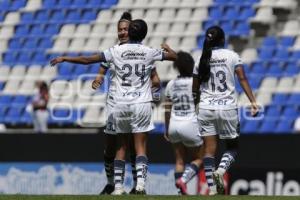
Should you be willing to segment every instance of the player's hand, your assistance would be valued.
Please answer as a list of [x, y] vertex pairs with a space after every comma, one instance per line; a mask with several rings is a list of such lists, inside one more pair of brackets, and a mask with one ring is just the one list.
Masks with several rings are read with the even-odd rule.
[[165, 140], [168, 142], [170, 142], [169, 136], [168, 132], [165, 132], [164, 135]]
[[58, 57], [56, 58], [55, 58], [50, 61], [50, 65], [53, 66], [59, 63], [65, 62], [64, 61], [63, 57]]
[[255, 117], [258, 115], [259, 111], [259, 107], [256, 102], [252, 102], [254, 103], [251, 103], [251, 114], [254, 118]]
[[100, 87], [102, 85], [103, 81], [101, 77], [97, 77], [92, 83], [92, 89], [96, 89]]
[[169, 45], [165, 44], [167, 43], [162, 43], [161, 46], [162, 49], [168, 52], [170, 48]]

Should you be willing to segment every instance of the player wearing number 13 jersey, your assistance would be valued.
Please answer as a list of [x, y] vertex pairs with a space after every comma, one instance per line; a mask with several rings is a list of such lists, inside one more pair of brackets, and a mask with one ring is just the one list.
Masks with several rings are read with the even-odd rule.
[[[239, 123], [237, 107], [237, 98], [235, 86], [235, 75], [237, 75], [240, 83], [251, 103], [251, 113], [255, 116], [258, 110], [255, 99], [244, 72], [242, 62], [238, 55], [233, 51], [224, 48], [225, 40], [225, 35], [223, 30], [217, 26], [212, 26], [206, 32], [202, 55], [194, 67], [193, 90], [197, 101], [200, 96], [198, 119], [200, 126], [204, 142], [204, 156], [203, 160], [206, 178], [210, 191], [211, 195], [224, 192], [223, 174], [230, 168], [237, 155], [239, 131]], [[221, 139], [225, 139], [226, 143], [226, 150], [223, 155], [217, 170], [215, 172], [215, 160], [214, 158], [216, 150], [217, 142], [216, 134]]]

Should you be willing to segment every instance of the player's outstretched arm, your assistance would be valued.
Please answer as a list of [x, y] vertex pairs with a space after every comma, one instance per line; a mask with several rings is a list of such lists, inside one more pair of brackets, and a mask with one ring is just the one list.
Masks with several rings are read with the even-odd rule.
[[164, 42], [161, 46], [164, 51], [165, 51], [164, 54], [164, 60], [166, 60], [175, 61], [177, 58], [177, 53], [172, 49], [165, 43]]
[[55, 58], [50, 61], [51, 66], [53, 66], [60, 63], [64, 62], [68, 62], [78, 64], [82, 64], [86, 65], [103, 61], [101, 54], [93, 54], [95, 55], [87, 56], [70, 57], [64, 56]]
[[100, 87], [104, 81], [104, 78], [107, 71], [107, 68], [103, 67], [99, 66], [100, 67], [99, 70], [99, 71], [95, 79], [92, 83], [92, 89], [96, 89]]
[[166, 96], [165, 105], [165, 132], [164, 137], [168, 142], [169, 140], [169, 125], [171, 114], [172, 104], [171, 100], [167, 97]]
[[152, 68], [151, 74], [152, 88], [158, 89], [159, 90], [161, 86], [160, 83], [160, 79], [157, 72], [155, 68], [153, 70]]
[[194, 101], [195, 107], [195, 109], [198, 103], [199, 103], [200, 93], [199, 91], [200, 87], [200, 82], [199, 77], [198, 77], [194, 75], [193, 79], [192, 90]]
[[237, 75], [239, 81], [244, 91], [248, 98], [251, 103], [251, 112], [252, 116], [256, 116], [258, 113], [258, 111], [259, 109], [254, 96], [251, 88], [248, 82], [247, 78], [243, 69], [243, 65], [240, 65], [236, 67], [235, 72]]

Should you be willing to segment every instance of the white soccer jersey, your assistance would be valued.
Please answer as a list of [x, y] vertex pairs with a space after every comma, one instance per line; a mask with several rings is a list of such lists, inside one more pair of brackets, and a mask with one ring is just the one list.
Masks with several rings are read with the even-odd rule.
[[188, 120], [194, 117], [196, 117], [194, 104], [192, 92], [192, 85], [193, 79], [190, 77], [179, 77], [174, 80], [169, 81], [169, 82], [166, 87], [165, 94], [172, 102], [172, 105], [171, 118], [180, 118], [181, 120], [188, 119]]
[[[243, 64], [238, 54], [231, 50], [220, 48], [212, 50], [212, 54], [210, 62], [211, 70], [211, 75], [207, 83], [202, 83], [200, 87], [200, 97], [199, 108], [205, 109], [216, 110], [224, 110], [233, 109], [237, 108], [237, 94], [235, 88], [235, 70], [238, 65]], [[198, 76], [200, 57], [195, 65], [194, 70], [194, 76]]]
[[116, 88], [115, 101], [119, 104], [128, 104], [148, 102], [152, 101], [151, 84], [151, 72], [154, 67], [154, 61], [161, 60], [163, 59], [163, 51], [159, 49], [155, 49], [139, 44], [128, 43], [128, 44], [117, 45], [103, 52], [106, 62], [110, 62], [114, 64], [116, 76], [116, 80], [115, 84]]

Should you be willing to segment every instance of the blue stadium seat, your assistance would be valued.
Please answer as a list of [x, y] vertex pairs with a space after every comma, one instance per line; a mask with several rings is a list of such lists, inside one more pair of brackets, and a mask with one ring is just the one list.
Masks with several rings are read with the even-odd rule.
[[30, 52], [24, 52], [20, 53], [20, 54], [17, 60], [19, 64], [22, 64], [27, 65], [31, 63], [32, 53]]
[[21, 8], [26, 6], [27, 0], [19, 0], [15, 1], [11, 1], [10, 10], [11, 10], [15, 11]]
[[50, 12], [46, 10], [41, 10], [37, 11], [35, 16], [35, 20], [34, 22], [38, 24], [47, 23], [49, 23]]
[[8, 11], [10, 8], [11, 2], [9, 1], [0, 1], [0, 10], [3, 11]]
[[287, 49], [279, 48], [281, 49], [277, 49], [275, 52], [274, 57], [273, 55], [273, 60], [279, 62], [287, 61], [289, 57], [289, 51]]
[[284, 47], [288, 48], [292, 46], [293, 46], [295, 39], [294, 37], [286, 36], [285, 37], [281, 37], [279, 41], [279, 45], [282, 47]]
[[284, 110], [281, 116], [285, 118], [284, 119], [292, 120], [297, 119], [295, 118], [299, 116], [299, 110], [297, 106], [293, 105], [289, 106], [285, 106]]
[[13, 98], [13, 96], [11, 95], [1, 95], [0, 98], [0, 104], [1, 106], [0, 107], [5, 106], [10, 104]]
[[51, 15], [50, 22], [58, 24], [56, 23], [65, 23], [64, 18], [65, 20], [65, 15], [63, 11], [61, 10], [56, 10], [52, 12]]
[[4, 119], [5, 123], [10, 124], [16, 124], [20, 121], [20, 117], [23, 113], [25, 107], [23, 106], [11, 106], [8, 111], [7, 114]]
[[4, 20], [6, 13], [5, 11], [0, 11], [0, 22], [2, 22]]
[[285, 105], [287, 101], [288, 97], [288, 94], [278, 93], [277, 93], [273, 95], [272, 102], [273, 105]]
[[4, 123], [4, 119], [7, 114], [8, 106], [5, 106], [1, 105], [0, 108], [0, 123]]
[[44, 35], [47, 36], [52, 36], [59, 33], [60, 27], [60, 25], [56, 24], [48, 24], [45, 29]]
[[48, 49], [52, 47], [53, 45], [53, 43], [51, 39], [49, 38], [44, 38], [43, 40], [42, 38], [39, 44], [39, 49]]
[[277, 44], [277, 38], [273, 36], [268, 36], [264, 38], [262, 43], [262, 47], [266, 47], [270, 48], [268, 47], [273, 47], [275, 48]]
[[99, 64], [95, 64], [91, 65], [88, 71], [89, 73], [93, 74], [97, 74], [99, 71]]
[[276, 119], [274, 120], [269, 120], [265, 119], [262, 123], [261, 127], [259, 128], [259, 132], [262, 133], [271, 133], [269, 134], [273, 133], [277, 125], [277, 121]]
[[296, 51], [294, 51], [291, 53], [291, 57], [288, 59], [295, 61], [296, 61], [300, 60], [300, 50]]
[[81, 21], [81, 23], [87, 23], [91, 21], [96, 19], [97, 17], [97, 12], [93, 9], [87, 9], [89, 10], [84, 10], [82, 14]]
[[62, 9], [69, 8], [72, 6], [72, 0], [58, 0], [57, 7], [58, 8]]
[[222, 9], [218, 8], [220, 7], [214, 6], [216, 7], [211, 7], [209, 11], [209, 19], [212, 20], [218, 20], [222, 19], [223, 15]]
[[293, 62], [288, 62], [285, 68], [284, 73], [285, 75], [290, 76], [294, 76], [296, 74], [300, 73], [300, 65], [295, 62], [291, 61]]
[[80, 23], [81, 19], [81, 14], [80, 10], [74, 9], [76, 10], [69, 10], [66, 15], [66, 17], [64, 21], [67, 23]]
[[29, 24], [33, 23], [35, 17], [34, 14], [36, 13], [32, 12], [24, 12], [26, 13], [22, 13], [21, 16], [21, 23], [24, 24]]
[[49, 61], [49, 60], [47, 56], [44, 51], [36, 51], [33, 55], [32, 61], [33, 59], [34, 63], [42, 65], [46, 65]]
[[16, 96], [15, 96], [12, 102], [12, 104], [20, 104], [24, 105], [28, 103], [29, 101], [29, 97], [27, 96], [22, 95], [18, 95]]
[[244, 121], [247, 123], [243, 126], [242, 133], [248, 134], [246, 133], [256, 133], [258, 132], [258, 128], [261, 122], [258, 120], [246, 120], [248, 121]]
[[73, 76], [76, 76], [73, 78], [77, 78], [77, 76], [84, 74], [87, 72], [87, 67], [85, 66], [79, 66], [75, 67], [75, 68], [73, 72]]
[[10, 40], [9, 45], [8, 44], [9, 49], [13, 50], [17, 50], [21, 49], [22, 45], [22, 40], [18, 38], [14, 38]]
[[265, 74], [267, 70], [267, 67], [261, 62], [256, 62], [252, 64], [251, 70], [251, 74]]
[[[255, 14], [255, 11], [252, 6], [245, 6], [247, 7], [243, 7], [240, 12], [240, 13], [237, 17], [236, 19], [239, 20], [247, 20], [251, 17], [255, 16], [256, 12]], [[245, 1], [235, 0], [239, 2], [243, 2]]]
[[220, 25], [224, 31], [226, 35], [231, 35], [232, 31], [234, 30], [233, 27], [233, 22], [231, 21], [222, 21], [220, 24]]
[[[118, 0], [103, 0], [100, 6], [101, 9], [107, 9], [116, 4], [117, 4]], [[93, 1], [97, 1], [95, 0], [89, 0], [92, 2]]]
[[260, 48], [258, 51], [258, 56], [260, 60], [264, 61], [268, 61], [272, 60], [274, 52], [274, 50], [269, 48]]
[[43, 36], [44, 32], [44, 25], [35, 25], [31, 28], [30, 33], [30, 35], [33, 36], [39, 36], [39, 37]]
[[20, 118], [20, 123], [24, 124], [28, 124], [28, 125], [33, 123], [32, 117], [30, 113], [26, 112], [24, 112], [22, 116]]
[[[216, 21], [214, 20], [205, 20], [203, 23], [203, 30], [207, 30], [208, 28], [212, 26], [217, 25]], [[201, 47], [202, 49], [202, 46]]]
[[300, 105], [300, 93], [291, 93], [289, 98], [288, 99], [287, 103], [291, 105]]
[[5, 82], [0, 82], [0, 90], [1, 92], [4, 88], [5, 84]]
[[12, 52], [8, 51], [4, 53], [3, 59], [4, 63], [11, 65], [16, 64], [16, 61], [18, 57], [18, 53], [16, 52]]
[[264, 108], [266, 109], [265, 113], [265, 117], [268, 118], [274, 118], [272, 119], [277, 118], [281, 115], [281, 106], [276, 104], [274, 105], [270, 105]]
[[56, 8], [57, 2], [57, 0], [44, 0], [43, 3], [43, 8], [46, 9], [52, 9]]
[[222, 20], [236, 20], [236, 17], [240, 15], [238, 11], [235, 7], [231, 7], [227, 9], [226, 9], [224, 14], [222, 18]]
[[282, 76], [283, 72], [283, 68], [280, 63], [276, 62], [272, 62], [274, 63], [271, 63], [268, 69], [267, 73], [269, 76], [280, 77]]
[[28, 25], [17, 25], [15, 29], [15, 37], [23, 37], [28, 35], [30, 28]]
[[234, 33], [233, 35], [236, 36], [245, 36], [249, 35], [250, 31], [250, 26], [247, 21], [241, 21], [237, 22], [237, 24], [235, 28]]
[[280, 120], [277, 126], [274, 130], [275, 133], [279, 133], [283, 134], [290, 133], [293, 131], [293, 120]]
[[66, 63], [62, 63], [62, 64], [58, 69], [58, 75], [64, 77], [70, 78], [71, 77], [73, 73], [74, 65], [72, 64]]
[[82, 8], [86, 6], [88, 2], [86, 1], [88, 0], [73, 0], [73, 2], [71, 6], [71, 8]]
[[23, 46], [24, 49], [29, 49], [33, 50], [37, 48], [38, 46], [38, 39], [33, 38], [30, 38], [26, 39], [26, 40]]

